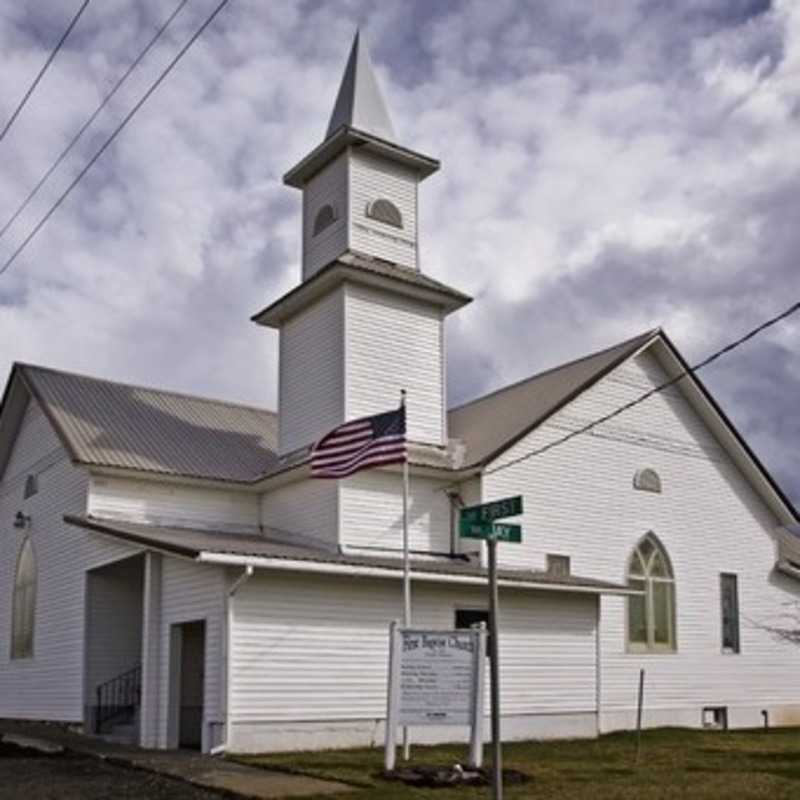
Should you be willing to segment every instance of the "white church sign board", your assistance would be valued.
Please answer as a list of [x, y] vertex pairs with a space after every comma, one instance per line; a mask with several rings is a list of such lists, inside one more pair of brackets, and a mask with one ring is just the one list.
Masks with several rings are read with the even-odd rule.
[[419, 726], [442, 725], [469, 726], [472, 730], [469, 762], [472, 767], [480, 766], [482, 751], [483, 706], [486, 633], [484, 628], [453, 630], [403, 629], [394, 621], [390, 627], [390, 643], [385, 765], [388, 772], [395, 767], [395, 734], [398, 726]]

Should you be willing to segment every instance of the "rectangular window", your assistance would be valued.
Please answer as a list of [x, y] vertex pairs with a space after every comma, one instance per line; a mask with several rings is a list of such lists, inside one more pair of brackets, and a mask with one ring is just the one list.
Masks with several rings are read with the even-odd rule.
[[546, 558], [547, 570], [548, 573], [555, 576], [566, 576], [570, 575], [570, 556], [551, 554], [547, 554]]
[[[474, 625], [483, 622], [488, 631], [489, 615], [488, 610], [482, 609], [457, 609], [455, 612], [455, 625], [456, 629], [470, 628]], [[490, 641], [487, 633], [486, 642], [486, 656], [489, 657], [490, 653]]]
[[737, 575], [733, 574], [723, 573], [720, 576], [721, 600], [722, 637], [722, 649], [726, 652], [738, 653], [740, 649], [739, 624], [739, 613]]

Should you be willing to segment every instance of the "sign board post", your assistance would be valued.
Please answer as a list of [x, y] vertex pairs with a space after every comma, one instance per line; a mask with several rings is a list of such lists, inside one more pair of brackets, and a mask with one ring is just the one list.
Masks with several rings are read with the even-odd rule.
[[522, 538], [521, 526], [495, 521], [522, 514], [522, 496], [515, 496], [496, 501], [461, 509], [459, 523], [460, 537], [482, 539], [487, 541], [488, 561], [490, 667], [491, 693], [491, 724], [493, 755], [493, 795], [496, 800], [502, 800], [503, 793], [502, 774], [502, 756], [500, 722], [500, 693], [498, 603], [497, 562], [496, 551], [498, 541], [520, 543]]
[[486, 637], [484, 627], [458, 630], [422, 630], [403, 628], [394, 621], [390, 627], [389, 682], [385, 739], [385, 771], [393, 771], [396, 763], [396, 734], [398, 726], [429, 725], [447, 725], [472, 726], [469, 763], [471, 767], [480, 767], [482, 757], [483, 701]]

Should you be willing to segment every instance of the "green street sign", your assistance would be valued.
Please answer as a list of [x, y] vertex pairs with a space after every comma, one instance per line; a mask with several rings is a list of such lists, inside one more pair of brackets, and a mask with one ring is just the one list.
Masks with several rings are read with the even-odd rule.
[[514, 496], [466, 508], [460, 509], [460, 521], [474, 523], [488, 523], [498, 519], [516, 516], [523, 513], [522, 496]]
[[512, 543], [521, 543], [522, 539], [522, 529], [520, 525], [505, 523], [494, 523], [493, 537], [496, 541], [500, 541]]
[[460, 525], [460, 537], [465, 538], [491, 540], [515, 543], [520, 543], [522, 539], [522, 529], [520, 525], [501, 523], [482, 522], [474, 523], [465, 520], [461, 520]]

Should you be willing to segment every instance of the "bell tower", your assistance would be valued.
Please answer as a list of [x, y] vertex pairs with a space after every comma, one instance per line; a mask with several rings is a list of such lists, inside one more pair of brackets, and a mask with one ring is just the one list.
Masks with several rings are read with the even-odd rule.
[[302, 245], [302, 276], [304, 280], [342, 254], [352, 252], [380, 258], [411, 269], [419, 269], [417, 229], [417, 189], [420, 182], [438, 169], [438, 161], [400, 146], [369, 55], [361, 35], [357, 31], [323, 143], [285, 175], [284, 183], [302, 190], [303, 196]]
[[446, 316], [470, 301], [468, 296], [420, 273], [417, 230], [419, 183], [439, 169], [439, 161], [399, 145], [362, 36], [356, 33], [324, 141], [284, 176], [284, 183], [302, 191], [302, 263], [300, 284], [252, 318], [256, 323], [279, 329], [279, 452], [285, 456], [307, 446], [344, 421], [397, 407], [401, 389], [407, 390], [407, 434], [409, 441], [440, 447], [447, 445], [443, 324]]

